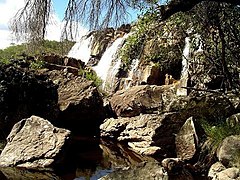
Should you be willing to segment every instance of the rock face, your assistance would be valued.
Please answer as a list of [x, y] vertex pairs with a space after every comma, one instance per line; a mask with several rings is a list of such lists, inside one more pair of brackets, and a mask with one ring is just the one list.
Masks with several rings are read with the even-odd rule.
[[[122, 90], [113, 95], [110, 101], [113, 110], [118, 117], [115, 120], [114, 118], [106, 119], [100, 127], [101, 131], [101, 136], [115, 139], [119, 141], [127, 142], [130, 147], [137, 153], [148, 155], [154, 155], [158, 153], [162, 155], [170, 155], [167, 157], [175, 157], [175, 138], [174, 134], [178, 134], [176, 141], [178, 152], [178, 156], [187, 160], [191, 159], [195, 154], [198, 142], [195, 128], [190, 120], [180, 132], [179, 131], [185, 122], [190, 116], [197, 120], [205, 119], [213, 123], [218, 123], [233, 113], [235, 109], [230, 101], [226, 98], [222, 96], [211, 94], [199, 97], [183, 96], [176, 96], [174, 85], [157, 86], [153, 85], [142, 85], [133, 87], [127, 90]], [[184, 142], [186, 146], [181, 146]]]
[[190, 160], [195, 155], [197, 148], [199, 142], [195, 127], [194, 124], [192, 116], [191, 118], [187, 119], [187, 120], [178, 133], [175, 139], [177, 157], [182, 159], [183, 160]]
[[130, 117], [139, 115], [141, 113], [155, 113], [163, 111], [165, 106], [163, 105], [165, 104], [175, 97], [175, 91], [174, 86], [167, 86], [143, 85], [141, 86], [136, 86], [131, 88], [127, 90], [122, 90], [115, 93], [112, 97], [110, 101], [112, 108], [118, 116], [123, 117]]
[[155, 114], [141, 114], [141, 115], [129, 118], [127, 117], [120, 117], [117, 119], [112, 118], [105, 120], [103, 124], [100, 126], [101, 132], [101, 137], [107, 137], [114, 138], [120, 141], [127, 141], [131, 148], [138, 153], [148, 155], [153, 155], [160, 151], [162, 155], [166, 154], [167, 155], [174, 155], [174, 134], [178, 132], [180, 128], [183, 124], [185, 120], [177, 113], [166, 113], [161, 115]]
[[57, 103], [58, 101], [57, 86], [53, 84], [53, 82], [48, 79], [46, 75], [37, 75], [32, 72], [25, 69], [21, 68], [11, 65], [0, 65], [0, 123], [1, 131], [5, 134], [9, 134], [11, 129], [14, 124], [24, 118], [29, 117], [34, 114], [50, 120], [50, 121], [56, 118], [58, 113], [58, 108]]
[[0, 156], [0, 166], [14, 166], [31, 168], [48, 167], [53, 165], [58, 161], [59, 155], [63, 149], [63, 147], [66, 143], [66, 141], [69, 137], [70, 131], [63, 129], [54, 127], [50, 122], [39, 117], [35, 116], [31, 116], [30, 118], [24, 119], [16, 124], [14, 126], [11, 132], [7, 138], [8, 142], [6, 146], [3, 150]]
[[224, 119], [230, 115], [234, 114], [235, 109], [231, 102], [225, 97], [217, 94], [207, 94], [204, 96], [194, 96], [180, 97], [176, 96], [176, 87], [173, 85], [164, 86], [146, 85], [132, 87], [127, 90], [122, 90], [115, 93], [110, 100], [110, 103], [114, 112], [115, 112], [117, 116], [124, 117], [130, 117], [139, 115], [141, 113], [158, 113], [158, 114], [166, 112], [180, 112], [181, 114], [185, 114], [188, 118], [192, 116], [198, 119], [201, 118], [206, 118], [210, 121], [216, 121], [216, 119]]
[[58, 84], [58, 103], [60, 111], [56, 124], [61, 127], [63, 127], [71, 130], [73, 133], [87, 135], [96, 135], [99, 130], [99, 125], [103, 122], [105, 114], [102, 97], [100, 95], [96, 87], [94, 86], [92, 81], [89, 81], [83, 78], [78, 76], [74, 76], [73, 74], [65, 72], [59, 71], [51, 71], [47, 73], [50, 77], [50, 78], [54, 83]]
[[217, 153], [217, 155], [219, 160], [224, 166], [229, 167], [240, 167], [240, 158], [239, 160], [240, 152], [240, 135], [236, 135], [234, 136], [230, 136], [224, 139], [221, 146], [220, 147]]

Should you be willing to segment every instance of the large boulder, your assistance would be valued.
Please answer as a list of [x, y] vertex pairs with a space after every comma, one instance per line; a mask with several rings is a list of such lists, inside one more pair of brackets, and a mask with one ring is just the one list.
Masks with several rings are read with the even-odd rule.
[[105, 111], [103, 105], [103, 101], [101, 96], [96, 87], [95, 87], [93, 82], [79, 76], [75, 76], [71, 73], [59, 71], [51, 71], [47, 73], [52, 81], [58, 85], [58, 103], [60, 111], [59, 115], [56, 121], [57, 125], [71, 130], [74, 134], [91, 135], [96, 135], [99, 131], [99, 126], [103, 121], [105, 117]]
[[240, 135], [232, 135], [234, 136], [230, 136], [224, 139], [217, 153], [217, 155], [219, 160], [224, 166], [229, 167], [240, 167], [240, 158], [239, 160], [240, 152]]
[[11, 65], [0, 65], [0, 125], [2, 134], [0, 135], [1, 139], [6, 137], [1, 137], [9, 133], [14, 124], [24, 118], [30, 117], [33, 114], [49, 119], [50, 121], [56, 118], [58, 114], [58, 107], [57, 105], [58, 101], [57, 86], [50, 81], [46, 75], [36, 75], [35, 73], [25, 69]]
[[163, 155], [175, 156], [175, 147], [174, 142], [175, 138], [174, 134], [178, 133], [179, 130], [184, 123], [186, 118], [181, 116], [179, 113], [166, 113], [161, 115], [157, 114], [142, 114], [138, 116], [132, 117], [120, 117], [116, 119], [113, 118], [107, 119], [104, 122], [100, 127], [101, 131], [101, 136], [104, 137], [116, 139], [119, 141], [123, 141], [128, 142], [128, 145], [136, 152], [141, 154], [150, 155], [154, 155], [159, 152]]
[[163, 86], [147, 85], [144, 85], [140, 86], [135, 86], [127, 90], [121, 90], [115, 93], [110, 100], [110, 103], [117, 116], [126, 117], [130, 117], [139, 115], [141, 113], [154, 113], [160, 112], [164, 110], [165, 103], [169, 103], [175, 96], [175, 90], [174, 86]]
[[42, 168], [52, 166], [57, 163], [60, 159], [60, 155], [63, 151], [67, 141], [70, 135], [70, 131], [68, 130], [54, 127], [50, 122], [39, 117], [35, 116], [31, 116], [30, 118], [24, 119], [16, 124], [14, 126], [11, 132], [7, 138], [7, 145], [3, 150], [0, 156], [0, 166], [14, 166], [32, 168], [37, 168], [41, 167]]

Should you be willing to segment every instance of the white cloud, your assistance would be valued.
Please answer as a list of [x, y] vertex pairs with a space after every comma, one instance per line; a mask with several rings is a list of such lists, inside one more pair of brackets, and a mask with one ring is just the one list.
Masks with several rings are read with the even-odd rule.
[[[13, 43], [15, 44], [16, 42], [14, 37], [11, 33], [8, 27], [9, 22], [11, 19], [17, 12], [20, 8], [24, 7], [25, 2], [23, 1], [25, 0], [0, 0], [0, 10], [1, 14], [0, 19], [0, 50], [9, 46]], [[52, 16], [52, 20], [48, 27], [47, 28], [47, 34], [46, 38], [50, 40], [55, 40], [59, 41], [60, 39], [61, 33], [61, 29], [62, 23], [59, 19], [54, 13]]]
[[[24, 7], [25, 1], [26, 0], [0, 0], [0, 10], [1, 14], [0, 19], [0, 49], [4, 49], [12, 44], [16, 44], [17, 43], [14, 37], [11, 33], [8, 27], [9, 22], [11, 19], [17, 12], [20, 8]], [[46, 39], [59, 41], [61, 36], [62, 28], [65, 22], [61, 22], [61, 21], [56, 14], [52, 14], [51, 21], [47, 27], [47, 30]], [[79, 25], [79, 27], [77, 39], [87, 32], [87, 30]]]
[[17, 43], [14, 40], [13, 35], [12, 37], [10, 30], [9, 32], [8, 24], [11, 18], [15, 15], [18, 10], [24, 6], [24, 0], [0, 0], [0, 10], [1, 14], [0, 19], [0, 49], [5, 48], [13, 43]]

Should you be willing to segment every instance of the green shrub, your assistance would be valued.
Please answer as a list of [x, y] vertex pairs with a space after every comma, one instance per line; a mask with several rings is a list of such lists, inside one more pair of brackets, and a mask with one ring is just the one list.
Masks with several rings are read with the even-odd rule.
[[31, 62], [30, 67], [32, 69], [41, 69], [45, 67], [45, 62], [40, 60], [36, 60], [38, 61], [33, 62], [35, 61]]
[[88, 80], [93, 81], [93, 82], [96, 87], [98, 87], [102, 85], [102, 81], [97, 75], [94, 71], [89, 71], [85, 69], [81, 69], [81, 67], [78, 73], [79, 76], [83, 76], [84, 77]]
[[234, 126], [226, 122], [222, 122], [222, 123], [216, 125], [212, 125], [207, 122], [208, 121], [204, 121], [201, 123], [207, 136], [207, 144], [210, 150], [214, 153], [225, 138], [232, 135], [239, 135], [240, 133], [240, 124], [235, 124]]

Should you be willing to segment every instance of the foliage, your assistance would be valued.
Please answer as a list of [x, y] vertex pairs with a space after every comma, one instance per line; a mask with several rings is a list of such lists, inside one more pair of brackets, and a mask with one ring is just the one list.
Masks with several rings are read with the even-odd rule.
[[128, 37], [124, 46], [121, 50], [120, 55], [122, 60], [125, 65], [125, 67], [129, 67], [133, 59], [141, 59], [141, 61], [152, 61], [161, 65], [162, 63], [163, 66], [173, 61], [177, 61], [181, 59], [182, 50], [183, 46], [184, 31], [187, 27], [190, 18], [188, 15], [181, 13], [176, 14], [165, 22], [161, 22], [159, 21], [157, 12], [148, 10], [142, 17], [141, 16], [134, 26], [132, 31], [133, 34]]
[[31, 48], [37, 46], [31, 46], [31, 43], [28, 44], [26, 43], [19, 45], [14, 45], [0, 50], [0, 57], [1, 61], [5, 61], [6, 62], [10, 59], [17, 59], [22, 56], [35, 56], [40, 55], [44, 53], [52, 53], [56, 54], [63, 55], [67, 54], [71, 48], [74, 44], [74, 42], [69, 41], [65, 41], [61, 42], [55, 41], [46, 40], [39, 44], [37, 48]]
[[88, 80], [93, 81], [94, 85], [97, 87], [101, 86], [102, 82], [102, 81], [93, 70], [85, 69], [80, 69], [78, 73], [79, 76], [83, 76], [84, 77]]
[[34, 61], [31, 62], [30, 67], [32, 69], [41, 69], [45, 67], [45, 62], [40, 60], [38, 60], [34, 62]]
[[204, 2], [195, 7], [192, 12], [193, 19], [192, 20], [192, 24], [194, 28], [194, 33], [201, 35], [201, 39], [203, 46], [205, 59], [208, 63], [206, 71], [214, 72], [216, 76], [222, 77], [222, 87], [218, 87], [225, 90], [232, 89], [238, 89], [239, 75], [238, 77], [239, 72], [240, 58], [240, 38], [239, 40], [240, 32], [240, 7], [224, 3], [211, 2]]
[[7, 48], [2, 50], [1, 48], [0, 51], [0, 57], [1, 61], [5, 63], [6, 64], [8, 64], [10, 59], [16, 59], [20, 54], [21, 56], [23, 52], [24, 53], [26, 48], [25, 45], [14, 45], [16, 46], [11, 46]]
[[205, 132], [207, 136], [207, 144], [209, 148], [210, 150], [211, 148], [212, 153], [215, 153], [217, 149], [224, 139], [229, 136], [234, 135], [239, 135], [240, 133], [240, 124], [238, 124], [234, 125], [234, 126], [227, 122], [223, 122], [216, 125], [209, 124], [207, 121], [202, 121], [202, 127], [203, 127]]

